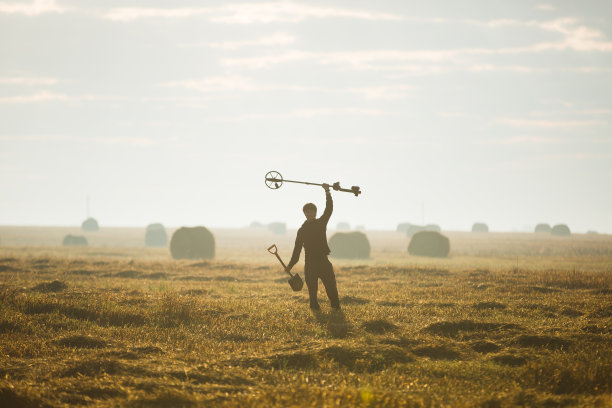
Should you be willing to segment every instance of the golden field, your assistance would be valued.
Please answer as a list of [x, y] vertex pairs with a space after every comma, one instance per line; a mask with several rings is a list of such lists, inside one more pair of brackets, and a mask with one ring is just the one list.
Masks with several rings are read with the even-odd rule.
[[[319, 295], [322, 312], [310, 312], [305, 287], [300, 294], [291, 291], [276, 260], [264, 249], [275, 242], [283, 259], [289, 260], [294, 231], [280, 237], [263, 230], [236, 229], [214, 230], [218, 251], [214, 261], [173, 260], [166, 249], [143, 248], [144, 228], [111, 228], [86, 234], [91, 246], [83, 248], [59, 246], [65, 233], [81, 233], [75, 228], [0, 227], [0, 406], [219, 407], [351, 406], [358, 407], [553, 407], [612, 406], [612, 236], [576, 234], [568, 238], [522, 233], [445, 233], [451, 240], [451, 257], [443, 259], [415, 257], [407, 254], [408, 239], [403, 234], [385, 231], [367, 231], [373, 254], [367, 261], [333, 260], [343, 312], [331, 312], [321, 284]], [[295, 270], [303, 276], [303, 259]]]

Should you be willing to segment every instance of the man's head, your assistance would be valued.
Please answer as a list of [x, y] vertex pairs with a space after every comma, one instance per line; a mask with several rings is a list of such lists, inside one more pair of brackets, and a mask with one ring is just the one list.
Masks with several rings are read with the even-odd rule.
[[316, 219], [316, 217], [317, 207], [312, 203], [308, 203], [303, 206], [303, 210], [304, 214], [305, 215], [307, 220], [312, 220]]

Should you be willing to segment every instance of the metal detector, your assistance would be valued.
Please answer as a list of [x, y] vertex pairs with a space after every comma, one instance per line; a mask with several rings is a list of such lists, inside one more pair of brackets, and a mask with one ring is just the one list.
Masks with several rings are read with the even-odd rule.
[[298, 273], [292, 274], [288, 271], [286, 271], [286, 266], [278, 254], [276, 245], [274, 244], [267, 249], [271, 254], [275, 255], [285, 270], [289, 275], [291, 277], [288, 281], [293, 291], [297, 292], [301, 290], [303, 286], [303, 281]]
[[[282, 186], [283, 182], [302, 184], [308, 185], [323, 186], [323, 183], [315, 183], [298, 181], [290, 180], [283, 179], [282, 175], [276, 171], [269, 171], [265, 177], [265, 182], [267, 187], [271, 189], [278, 189]], [[353, 186], [349, 189], [345, 188], [341, 188], [340, 184], [341, 183], [337, 182], [332, 184], [327, 184], [334, 189], [333, 190], [337, 191], [353, 193], [356, 197], [361, 193], [360, 186]]]

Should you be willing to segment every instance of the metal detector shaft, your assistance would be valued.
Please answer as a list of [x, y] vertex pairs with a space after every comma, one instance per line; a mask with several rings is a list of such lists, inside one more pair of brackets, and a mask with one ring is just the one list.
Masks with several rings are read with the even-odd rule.
[[298, 181], [283, 179], [270, 178], [266, 178], [266, 181], [275, 182], [286, 182], [302, 184], [309, 185], [319, 186], [323, 186], [323, 183], [314, 183], [308, 182]]

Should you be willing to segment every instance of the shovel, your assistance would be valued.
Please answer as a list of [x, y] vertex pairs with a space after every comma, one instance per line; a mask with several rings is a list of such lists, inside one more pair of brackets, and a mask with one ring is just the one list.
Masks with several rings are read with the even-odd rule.
[[298, 273], [292, 274], [286, 270], [286, 266], [278, 254], [276, 245], [274, 244], [267, 249], [271, 254], [275, 255], [285, 270], [289, 275], [291, 277], [288, 281], [293, 291], [297, 292], [301, 290], [303, 286], [303, 281]]

